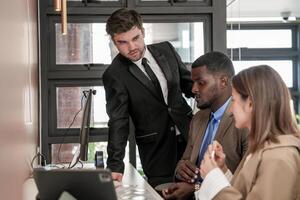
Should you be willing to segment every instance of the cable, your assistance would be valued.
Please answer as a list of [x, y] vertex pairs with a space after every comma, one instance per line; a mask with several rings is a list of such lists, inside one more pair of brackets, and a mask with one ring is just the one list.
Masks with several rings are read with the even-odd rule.
[[38, 152], [33, 158], [31, 161], [31, 164], [30, 165], [32, 170], [34, 168], [33, 163], [35, 159], [39, 156], [41, 156], [41, 165], [43, 166], [47, 165], [46, 164], [45, 160], [46, 161], [45, 157], [42, 153]]
[[[80, 162], [83, 168], [83, 164], [80, 160], [80, 152], [81, 154], [80, 150], [81, 146], [79, 144], [79, 149], [77, 149], [75, 153], [74, 152], [73, 157], [69, 164], [68, 168], [71, 169], [76, 166], [77, 163]], [[86, 99], [87, 98], [88, 98], [89, 95], [94, 95], [96, 94], [96, 90], [95, 90], [89, 89], [91, 90], [83, 91], [83, 93]], [[73, 163], [74, 158], [76, 158], [76, 161]]]
[[71, 127], [75, 121], [75, 120], [80, 112], [82, 111], [83, 105], [83, 99], [85, 96], [85, 94], [83, 90], [84, 95], [82, 95], [81, 100], [81, 106], [80, 108], [74, 116], [74, 117], [71, 123], [63, 135], [63, 137], [59, 147], [57, 155], [57, 159], [59, 163], [61, 162], [60, 159], [60, 154], [61, 148], [64, 142], [65, 138], [65, 137], [69, 131]]
[[30, 172], [31, 171], [28, 177], [29, 178], [33, 178], [33, 171], [34, 167], [33, 164], [36, 158], [38, 158], [40, 155], [41, 159], [41, 165], [43, 166], [47, 165], [46, 164], [45, 160], [46, 161], [45, 157], [42, 153], [38, 152], [39, 153], [36, 153], [34, 157], [32, 159], [30, 163], [30, 168], [31, 168]]
[[[92, 92], [93, 96], [94, 95], [96, 94], [96, 90], [93, 90], [89, 89], [91, 90], [86, 90], [82, 91], [83, 93], [82, 97], [81, 98], [81, 106], [79, 110], [75, 115], [71, 123], [66, 131], [63, 135], [63, 137], [62, 142], [61, 142], [58, 150], [57, 159], [59, 163], [61, 162], [60, 159], [60, 154], [61, 148], [64, 143], [65, 137], [69, 131], [71, 127], [75, 121], [75, 120], [80, 112], [82, 111], [83, 107], [83, 99], [84, 97], [87, 98], [89, 94], [89, 92]], [[69, 164], [68, 168], [73, 168], [79, 161], [81, 164], [83, 168], [83, 163], [79, 160], [79, 156], [77, 159], [75, 163], [71, 166], [71, 164], [73, 160], [76, 153], [73, 156], [73, 158]]]
[[82, 169], [83, 167], [83, 163], [82, 162], [79, 158], [79, 156], [76, 161], [72, 166], [71, 164], [72, 162], [69, 163], [68, 169], [70, 169], [74, 168], [77, 164], [78, 163], [82, 164], [81, 165], [81, 166], [77, 168]]

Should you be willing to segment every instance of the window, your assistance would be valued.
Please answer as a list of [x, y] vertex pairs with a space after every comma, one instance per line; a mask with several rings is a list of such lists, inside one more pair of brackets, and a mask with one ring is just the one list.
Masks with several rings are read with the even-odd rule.
[[[51, 151], [52, 157], [52, 163], [70, 163], [72, 160], [76, 150], [79, 148], [79, 144], [77, 143], [63, 143], [59, 144], [52, 144], [52, 153]], [[107, 156], [107, 151], [106, 146], [107, 148], [107, 142], [90, 142], [88, 148], [88, 158], [87, 162], [93, 163], [94, 161], [94, 156], [96, 151], [103, 151], [103, 158], [106, 164]], [[128, 147], [126, 150], [127, 150], [128, 153]]]
[[55, 24], [56, 36], [56, 64], [61, 65], [66, 64], [70, 65], [79, 64], [87, 64], [98, 63], [107, 64], [111, 63], [112, 58], [111, 54], [115, 54], [114, 52], [116, 51], [110, 41], [108, 36], [105, 31], [105, 23], [69, 23], [67, 27], [68, 27], [68, 32], [69, 34], [65, 36], [61, 34], [61, 26], [60, 22]]
[[228, 48], [291, 48], [292, 46], [292, 31], [289, 29], [279, 29], [271, 30], [265, 29], [263, 30], [228, 30], [227, 33], [227, 40]]
[[233, 61], [234, 66], [236, 74], [242, 70], [243, 70], [252, 66], [261, 65], [268, 65], [272, 67], [274, 69], [280, 74], [282, 79], [283, 79], [287, 86], [287, 87], [292, 88], [293, 86], [293, 62], [290, 60], [278, 60], [274, 61], [268, 60], [255, 60], [247, 61], [243, 60], [245, 61]]
[[[56, 65], [68, 65], [99, 64], [106, 65], [110, 64], [112, 60], [118, 53], [118, 52], [110, 38], [105, 31], [105, 23], [68, 23], [68, 35], [66, 36], [61, 34], [61, 23], [55, 23], [56, 47]], [[188, 23], [144, 23], [145, 33], [145, 43], [148, 44], [156, 43], [164, 41], [168, 41], [172, 43], [184, 62], [191, 63], [198, 57], [204, 53], [204, 22], [190, 22]], [[155, 33], [160, 32], [160, 35]]]
[[[80, 128], [82, 119], [83, 109], [84, 102], [85, 100], [83, 92], [89, 89], [96, 90], [96, 94], [92, 96], [92, 103], [91, 118], [90, 127], [95, 128], [107, 128], [108, 117], [106, 113], [105, 105], [106, 105], [104, 86], [96, 86], [94, 87], [57, 87], [56, 91], [57, 101], [56, 99], [57, 105], [57, 128], [68, 128], [72, 124], [72, 128]], [[72, 123], [73, 119], [75, 121]]]
[[290, 89], [294, 101], [296, 113], [299, 113], [299, 92], [298, 75], [299, 57], [297, 54], [297, 39], [297, 25], [289, 24], [267, 24], [263, 23], [259, 24], [248, 24], [240, 24], [240, 26], [233, 24], [227, 27], [227, 40], [228, 54], [232, 58], [235, 68], [236, 73], [251, 66], [265, 64], [270, 66], [276, 70], [281, 76], [286, 84]]

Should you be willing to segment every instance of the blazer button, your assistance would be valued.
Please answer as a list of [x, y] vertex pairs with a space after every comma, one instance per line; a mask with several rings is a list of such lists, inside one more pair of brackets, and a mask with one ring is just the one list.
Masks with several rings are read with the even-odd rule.
[[170, 128], [170, 131], [174, 131], [175, 129], [172, 125]]
[[170, 114], [172, 110], [169, 106], [168, 111]]

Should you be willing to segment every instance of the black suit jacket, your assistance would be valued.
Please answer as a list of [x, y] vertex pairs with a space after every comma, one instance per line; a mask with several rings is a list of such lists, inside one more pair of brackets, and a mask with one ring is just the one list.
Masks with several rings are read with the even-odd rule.
[[153, 84], [141, 70], [131, 61], [119, 54], [117, 55], [103, 75], [103, 81], [106, 93], [106, 99], [107, 103], [106, 108], [110, 119], [108, 124], [109, 128], [107, 167], [114, 172], [124, 172], [124, 165], [123, 160], [125, 152], [125, 148], [129, 133], [129, 116], [131, 117], [135, 127], [135, 138], [138, 146], [143, 169], [147, 177], [151, 177], [172, 176], [177, 162], [176, 147], [176, 138], [174, 128], [175, 124], [187, 140], [189, 125], [192, 115], [192, 110], [187, 104], [182, 95], [183, 92], [188, 97], [192, 96], [191, 88], [193, 83], [190, 78], [190, 73], [182, 62], [179, 56], [171, 44], [167, 42], [157, 44], [149, 45], [147, 47], [164, 73], [168, 87], [168, 104], [166, 104], [156, 90]]

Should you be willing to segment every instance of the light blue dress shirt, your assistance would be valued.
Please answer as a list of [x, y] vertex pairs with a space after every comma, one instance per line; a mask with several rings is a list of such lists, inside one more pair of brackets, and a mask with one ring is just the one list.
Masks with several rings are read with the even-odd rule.
[[[220, 123], [220, 121], [229, 103], [231, 99], [231, 96], [218, 110], [213, 113], [213, 111], [211, 114], [217, 122], [215, 124], [214, 122], [212, 141], [209, 142], [212, 143], [214, 139]], [[202, 141], [204, 141], [205, 141], [208, 136], [208, 132], [209, 126], [206, 127], [206, 128], [204, 137]], [[201, 147], [199, 152], [201, 152], [202, 151], [203, 143], [204, 142], [202, 142]], [[200, 162], [202, 161], [197, 161]]]

